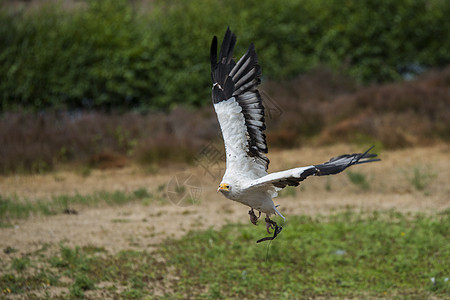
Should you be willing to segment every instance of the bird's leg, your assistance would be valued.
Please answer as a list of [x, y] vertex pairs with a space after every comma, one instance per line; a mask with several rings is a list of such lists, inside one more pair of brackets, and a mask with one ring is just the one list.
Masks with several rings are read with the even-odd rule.
[[266, 223], [266, 228], [268, 233], [271, 234], [270, 229], [273, 229], [277, 227], [277, 223], [274, 221], [270, 219], [268, 215], [267, 214], [265, 219]]
[[253, 207], [248, 213], [250, 216], [250, 222], [251, 220], [252, 224], [257, 225], [257, 222], [260, 216], [261, 216], [261, 212], [259, 212], [259, 216], [257, 217], [254, 212]]

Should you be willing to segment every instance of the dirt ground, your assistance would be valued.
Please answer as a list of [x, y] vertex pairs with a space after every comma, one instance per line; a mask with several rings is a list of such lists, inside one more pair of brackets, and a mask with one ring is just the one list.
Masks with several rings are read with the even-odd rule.
[[[209, 166], [206, 171], [202, 166], [169, 166], [150, 172], [140, 165], [112, 170], [94, 170], [87, 177], [71, 170], [59, 171], [44, 175], [0, 177], [0, 196], [16, 195], [19, 199], [48, 199], [53, 195], [70, 194], [90, 195], [96, 191], [120, 191], [131, 192], [143, 187], [156, 196], [166, 198], [164, 202], [154, 201], [147, 205], [135, 202], [124, 206], [79, 207], [77, 215], [58, 215], [49, 217], [33, 216], [25, 220], [15, 220], [13, 228], [0, 228], [0, 259], [7, 260], [39, 249], [46, 245], [57, 250], [60, 243], [70, 246], [89, 246], [102, 247], [112, 253], [126, 249], [151, 250], [168, 237], [178, 238], [190, 230], [220, 227], [227, 223], [249, 223], [247, 207], [226, 199], [216, 192], [221, 176], [220, 167]], [[285, 226], [289, 226], [289, 216], [297, 214], [326, 214], [347, 208], [365, 211], [393, 209], [404, 212], [415, 212], [434, 213], [450, 208], [450, 164], [450, 145], [436, 145], [424, 148], [416, 148], [394, 151], [380, 151], [381, 162], [351, 167], [350, 171], [364, 174], [369, 183], [370, 188], [362, 188], [351, 182], [346, 173], [327, 177], [307, 178], [298, 189], [291, 189], [283, 196], [274, 200], [280, 205], [279, 209], [287, 219]], [[336, 155], [364, 150], [353, 146], [340, 145], [331, 147], [305, 148], [298, 150], [274, 151], [269, 155], [271, 172], [293, 167], [321, 163]], [[413, 179], [415, 173], [425, 186], [422, 190], [416, 188]], [[6, 255], [2, 250], [9, 246], [19, 251]], [[184, 186], [184, 198], [177, 193], [177, 185]], [[189, 203], [187, 196], [199, 198], [195, 203]]]

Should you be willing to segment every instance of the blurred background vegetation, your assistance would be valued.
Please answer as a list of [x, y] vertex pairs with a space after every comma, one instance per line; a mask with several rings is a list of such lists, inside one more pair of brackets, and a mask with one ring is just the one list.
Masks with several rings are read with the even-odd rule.
[[289, 0], [285, 1], [253, 0], [128, 1], [124, 0], [48, 1], [0, 1], [1, 8], [0, 19], [0, 141], [4, 145], [0, 150], [0, 171], [7, 172], [17, 169], [49, 169], [57, 161], [77, 160], [94, 161], [106, 152], [122, 157], [138, 156], [145, 161], [157, 161], [177, 157], [167, 151], [175, 146], [186, 149], [180, 160], [196, 152], [196, 147], [219, 133], [210, 104], [210, 80], [209, 49], [212, 36], [217, 35], [221, 39], [228, 25], [238, 36], [235, 57], [243, 54], [251, 41], [255, 44], [264, 75], [262, 88], [270, 99], [279, 104], [283, 114], [280, 118], [270, 119], [269, 142], [281, 147], [301, 145], [305, 140], [323, 143], [357, 141], [376, 142], [389, 149], [439, 140], [449, 141], [450, 31], [450, 0], [384, 0], [380, 1], [338, 0]]
[[46, 108], [122, 108], [139, 107], [165, 109], [181, 104], [200, 106], [209, 104], [209, 46], [213, 35], [222, 36], [228, 24], [238, 37], [237, 55], [243, 53], [251, 42], [255, 43], [265, 78], [281, 80], [289, 79], [321, 65], [347, 75], [362, 83], [394, 81], [432, 67], [441, 67], [450, 63], [450, 2], [443, 0], [394, 0], [372, 1], [345, 0], [339, 1], [315, 0], [311, 1], [299, 0], [277, 1], [270, 0], [232, 1], [206, 0], [176, 1], [153, 1], [151, 7], [144, 10], [136, 1], [116, 0], [87, 0], [69, 9], [51, 2], [31, 10], [17, 10], [14, 14], [4, 11], [1, 15], [0, 91], [2, 98], [2, 111], [20, 107], [38, 110]]

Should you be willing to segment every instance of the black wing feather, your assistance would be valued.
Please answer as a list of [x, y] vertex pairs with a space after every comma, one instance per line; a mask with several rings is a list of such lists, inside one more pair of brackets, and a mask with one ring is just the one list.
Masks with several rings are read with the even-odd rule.
[[265, 128], [264, 107], [262, 103], [262, 99], [256, 87], [260, 84], [261, 69], [258, 64], [257, 57], [253, 43], [237, 64], [232, 59], [234, 47], [236, 43], [236, 37], [228, 28], [225, 34], [217, 62], [217, 38], [214, 36], [211, 47], [211, 74], [213, 83], [212, 98], [214, 104], [228, 99], [234, 97], [242, 109], [248, 134], [248, 154], [256, 159], [256, 161], [264, 166], [267, 171], [269, 160], [264, 154], [268, 152], [266, 137], [264, 133]]
[[232, 58], [233, 50], [236, 42], [236, 38], [234, 34], [228, 28], [223, 41], [220, 52], [219, 56], [219, 60], [217, 63], [217, 37], [214, 37], [212, 42], [211, 49], [211, 74], [213, 82], [214, 83], [212, 96], [213, 100], [213, 104], [230, 98], [234, 92], [235, 88], [233, 80], [229, 75], [231, 70], [235, 64]]
[[310, 176], [320, 176], [331, 175], [339, 173], [343, 171], [350, 166], [360, 164], [378, 161], [380, 161], [376, 154], [367, 153], [374, 147], [372, 145], [366, 152], [362, 153], [347, 154], [332, 158], [329, 161], [322, 164], [316, 165], [306, 170], [298, 177], [292, 177], [284, 178], [276, 182], [272, 183], [275, 187], [282, 188], [289, 186], [298, 186], [300, 182]]
[[332, 158], [328, 162], [315, 166], [316, 170], [317, 170], [315, 175], [319, 176], [330, 175], [336, 174], [341, 172], [350, 166], [359, 164], [372, 162], [381, 160], [377, 158], [377, 154], [372, 154], [368, 153], [373, 147], [372, 145], [367, 151], [363, 153], [347, 154]]
[[304, 180], [309, 176], [315, 175], [316, 171], [316, 168], [312, 167], [312, 168], [306, 170], [302, 173], [300, 177], [289, 177], [281, 180], [277, 182], [272, 183], [275, 187], [279, 188], [283, 188], [287, 186], [297, 186], [301, 183], [300, 182]]

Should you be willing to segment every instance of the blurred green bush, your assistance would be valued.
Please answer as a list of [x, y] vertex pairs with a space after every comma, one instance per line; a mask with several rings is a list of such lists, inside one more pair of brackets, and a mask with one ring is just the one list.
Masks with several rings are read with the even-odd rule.
[[138, 3], [122, 0], [90, 0], [80, 8], [65, 9], [51, 4], [12, 14], [5, 11], [0, 13], [0, 111], [22, 109], [36, 111], [44, 109], [134, 109], [138, 110], [159, 109], [170, 109], [179, 104], [198, 106], [209, 104], [209, 47], [212, 36], [217, 34], [221, 38], [228, 24], [239, 38], [235, 56], [242, 55], [251, 41], [255, 43], [265, 78], [280, 80], [292, 78], [315, 67], [324, 65], [352, 77], [361, 83], [383, 82], [401, 79], [429, 68], [442, 67], [450, 63], [450, 1], [440, 0], [338, 0], [334, 1], [320, 0], [309, 1], [301, 0], [274, 1], [268, 0], [229, 0], [155, 1], [148, 10], [142, 12]]

